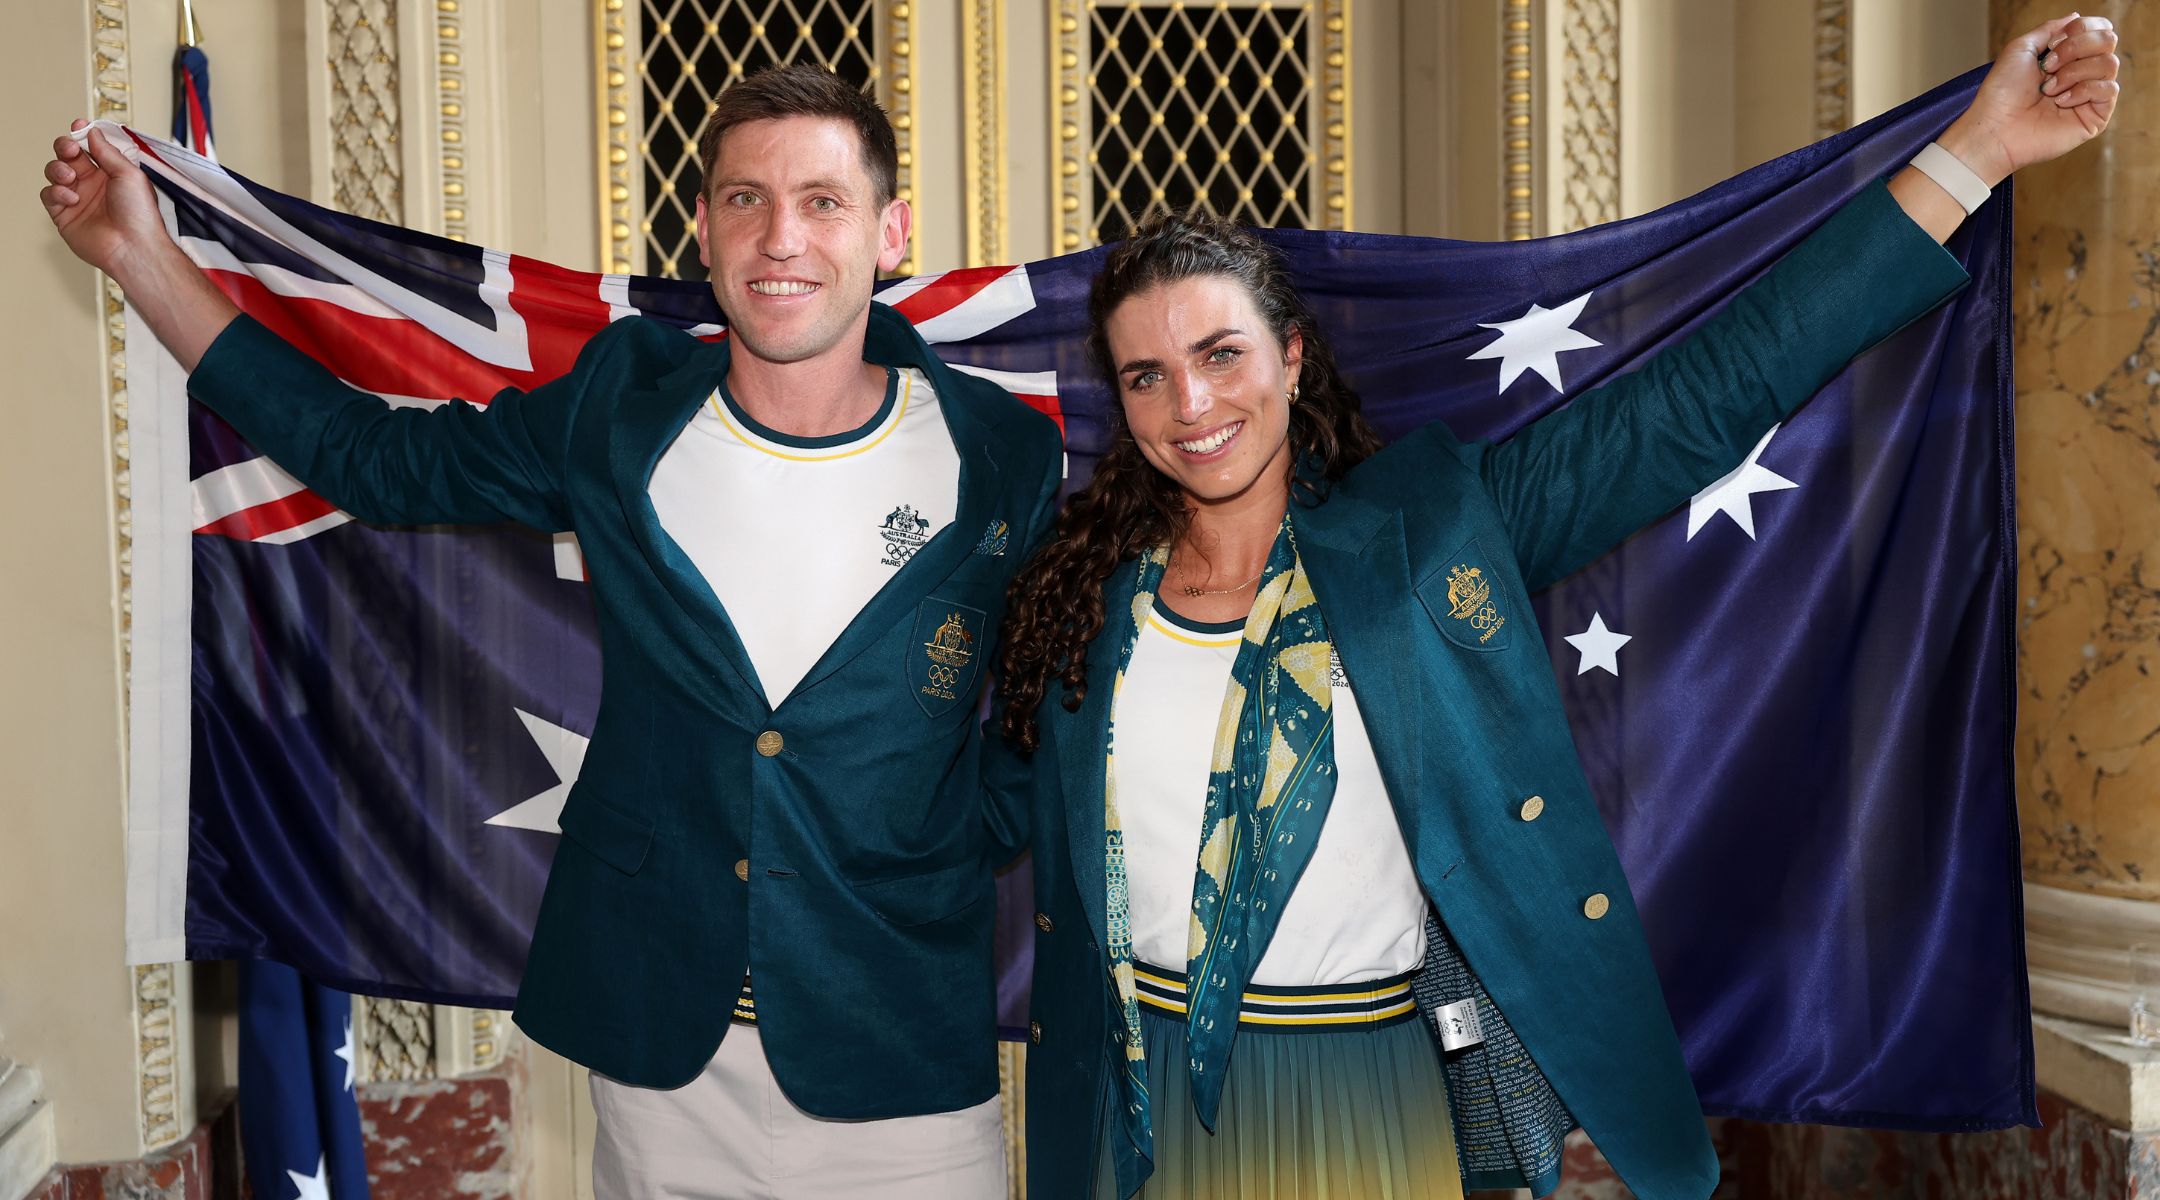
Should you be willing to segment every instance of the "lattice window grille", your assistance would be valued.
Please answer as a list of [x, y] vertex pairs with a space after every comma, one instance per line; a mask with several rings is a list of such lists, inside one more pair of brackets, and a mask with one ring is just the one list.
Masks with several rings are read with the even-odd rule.
[[1274, 226], [1343, 228], [1347, 218], [1347, 11], [1343, 0], [1283, 3], [1260, 0], [1173, 3], [1068, 3], [1060, 16], [1059, 143], [1062, 178], [1058, 207], [1061, 244], [1067, 249], [1118, 239], [1148, 213], [1200, 207], [1244, 222]]
[[[642, 0], [637, 104], [641, 126], [636, 148], [644, 194], [636, 244], [644, 272], [679, 278], [704, 279], [694, 235], [694, 208], [701, 179], [696, 136], [716, 97], [726, 86], [767, 65], [816, 62], [867, 91], [879, 91], [882, 77], [893, 73], [900, 94], [905, 95], [905, 73], [885, 71], [878, 54], [885, 5], [875, 0]], [[903, 177], [912, 161], [901, 126]], [[905, 111], [886, 101], [898, 127]], [[901, 39], [891, 49], [904, 58], [908, 45]], [[892, 6], [905, 10], [906, 0]]]

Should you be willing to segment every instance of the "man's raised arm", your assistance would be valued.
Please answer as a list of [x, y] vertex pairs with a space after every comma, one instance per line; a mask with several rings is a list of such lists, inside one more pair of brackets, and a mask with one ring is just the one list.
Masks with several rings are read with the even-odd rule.
[[461, 403], [394, 409], [372, 394], [357, 390], [241, 312], [169, 237], [145, 172], [93, 127], [83, 139], [73, 132], [56, 140], [39, 199], [71, 252], [115, 279], [151, 330], [190, 374], [189, 392], [232, 423], [251, 443], [314, 490], [358, 518], [385, 523], [487, 523], [510, 520], [553, 531], [570, 527], [559, 480], [569, 425], [605, 338], [594, 338], [568, 376], [530, 391], [505, 390], [484, 409]]

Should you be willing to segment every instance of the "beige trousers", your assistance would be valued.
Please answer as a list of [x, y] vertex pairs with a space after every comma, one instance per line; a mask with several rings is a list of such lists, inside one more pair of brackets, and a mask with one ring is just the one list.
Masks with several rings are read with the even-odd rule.
[[954, 1112], [875, 1120], [830, 1120], [807, 1114], [786, 1098], [770, 1071], [756, 1027], [737, 1023], [698, 1077], [680, 1089], [664, 1090], [627, 1085], [594, 1073], [590, 1080], [597, 1121], [594, 1167], [595, 1200], [810, 1200], [867, 1196], [877, 1200], [1002, 1200], [1008, 1196], [999, 1099]]

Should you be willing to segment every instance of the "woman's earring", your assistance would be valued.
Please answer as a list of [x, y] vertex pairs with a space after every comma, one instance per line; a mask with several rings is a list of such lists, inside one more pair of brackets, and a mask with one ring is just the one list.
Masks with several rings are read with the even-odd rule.
[[1292, 388], [1285, 393], [1286, 401], [1290, 404], [1294, 405], [1298, 401], [1301, 389], [1301, 385], [1294, 382]]

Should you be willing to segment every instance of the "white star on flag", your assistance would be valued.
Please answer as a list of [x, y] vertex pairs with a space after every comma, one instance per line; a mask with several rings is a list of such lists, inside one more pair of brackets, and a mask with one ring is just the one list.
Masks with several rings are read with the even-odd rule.
[[487, 819], [487, 824], [559, 834], [558, 817], [579, 774], [591, 739], [521, 710], [516, 713], [558, 777], [557, 785]]
[[1594, 613], [1589, 628], [1582, 633], [1564, 637], [1567, 642], [1577, 648], [1581, 655], [1577, 674], [1582, 675], [1595, 667], [1618, 677], [1617, 652], [1633, 637], [1609, 630], [1603, 622], [1601, 613]]
[[1690, 499], [1686, 540], [1690, 540], [1719, 512], [1726, 513], [1752, 540], [1756, 537], [1750, 497], [1757, 493], [1797, 488], [1798, 484], [1759, 465], [1759, 458], [1781, 426], [1773, 426], [1760, 440], [1737, 468]]
[[312, 1178], [290, 1169], [286, 1173], [297, 1189], [294, 1200], [331, 1200], [327, 1177], [326, 1158], [319, 1156], [318, 1166]]
[[351, 1018], [347, 1016], [344, 1025], [344, 1036], [342, 1046], [332, 1052], [334, 1056], [344, 1061], [345, 1066], [344, 1089], [350, 1092], [354, 1087], [354, 1049]]
[[1523, 317], [1496, 323], [1480, 323], [1480, 327], [1498, 330], [1501, 336], [1468, 356], [1472, 360], [1501, 358], [1498, 392], [1503, 393], [1526, 370], [1534, 371], [1545, 379], [1555, 391], [1565, 391], [1556, 357], [1561, 352], [1596, 347], [1603, 344], [1572, 328], [1593, 293], [1586, 293], [1549, 310], [1534, 302]]

